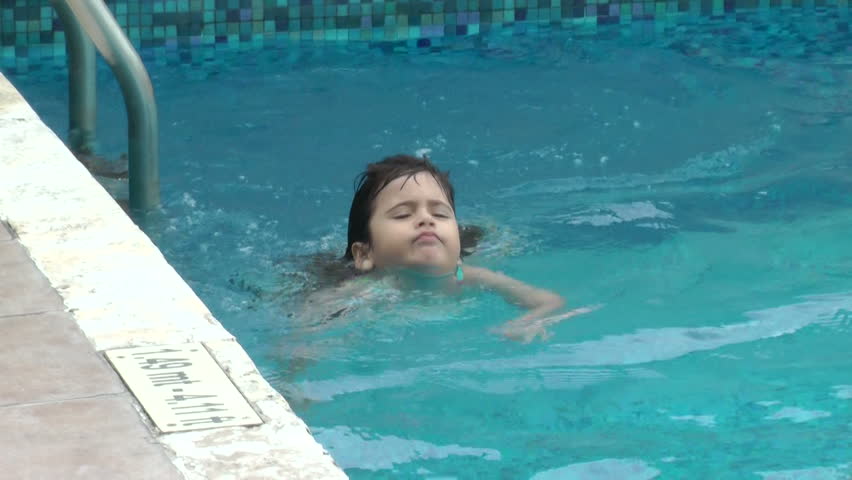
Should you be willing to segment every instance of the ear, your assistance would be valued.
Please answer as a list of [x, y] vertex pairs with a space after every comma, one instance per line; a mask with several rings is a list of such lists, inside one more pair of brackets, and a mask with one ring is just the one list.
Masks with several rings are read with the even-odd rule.
[[353, 242], [351, 249], [355, 266], [359, 270], [365, 272], [372, 270], [374, 266], [371, 254], [371, 250], [368, 244], [363, 242]]

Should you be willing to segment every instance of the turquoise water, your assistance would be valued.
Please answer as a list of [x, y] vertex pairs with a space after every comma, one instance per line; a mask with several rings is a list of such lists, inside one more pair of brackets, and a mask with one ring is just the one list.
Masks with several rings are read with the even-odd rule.
[[[140, 220], [170, 261], [228, 329], [237, 335], [269, 381], [288, 397], [297, 412], [352, 478], [457, 478], [610, 479], [685, 478], [841, 479], [852, 475], [852, 253], [848, 247], [852, 229], [852, 41], [846, 18], [811, 12], [688, 26], [658, 34], [639, 26], [580, 37], [557, 31], [478, 37], [436, 53], [394, 53], [355, 45], [258, 52], [204, 68], [150, 66], [160, 108], [163, 208]], [[320, 330], [312, 318], [294, 319], [303, 269], [299, 255], [331, 250], [342, 253], [353, 178], [367, 162], [395, 152], [425, 150], [452, 175], [461, 221], [485, 226], [489, 234], [470, 261], [562, 293], [573, 306], [602, 303], [603, 309], [554, 327], [551, 340], [525, 345], [505, 341], [488, 330], [521, 313], [494, 295], [472, 293], [457, 299], [396, 292]], [[64, 84], [44, 71], [38, 76], [12, 78], [49, 125], [64, 133]], [[101, 71], [101, 150], [116, 155], [123, 151], [123, 114], [116, 85]]]

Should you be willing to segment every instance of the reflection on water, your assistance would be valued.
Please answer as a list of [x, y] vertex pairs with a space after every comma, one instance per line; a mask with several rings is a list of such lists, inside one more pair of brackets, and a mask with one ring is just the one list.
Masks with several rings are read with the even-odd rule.
[[649, 480], [658, 477], [661, 472], [641, 460], [621, 459], [605, 459], [598, 461], [574, 464], [537, 473], [531, 477], [531, 480], [604, 480], [617, 478], [627, 480]]

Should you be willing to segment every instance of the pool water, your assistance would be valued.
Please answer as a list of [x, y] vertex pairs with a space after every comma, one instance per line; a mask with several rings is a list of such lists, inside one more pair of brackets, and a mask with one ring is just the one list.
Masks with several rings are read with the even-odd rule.
[[[159, 103], [163, 208], [137, 220], [229, 331], [233, 332], [351, 478], [457, 478], [610, 479], [691, 478], [838, 479], [852, 476], [852, 249], [852, 39], [847, 20], [831, 11], [758, 15], [733, 22], [706, 22], [657, 33], [643, 26], [605, 28], [583, 37], [565, 31], [519, 31], [462, 40], [438, 52], [397, 52], [360, 45], [307, 45], [250, 53], [201, 68], [149, 65]], [[604, 304], [600, 310], [553, 327], [550, 340], [524, 345], [502, 339], [488, 330], [522, 313], [493, 294], [471, 292], [459, 298], [397, 291], [321, 329], [312, 318], [298, 318], [305, 254], [343, 250], [353, 179], [366, 163], [397, 152], [426, 151], [454, 179], [460, 222], [484, 226], [488, 234], [470, 261], [563, 294], [572, 306]], [[11, 79], [55, 131], [65, 133], [65, 86], [53, 71]], [[124, 150], [124, 114], [117, 87], [103, 67], [99, 72], [101, 150], [115, 156]]]

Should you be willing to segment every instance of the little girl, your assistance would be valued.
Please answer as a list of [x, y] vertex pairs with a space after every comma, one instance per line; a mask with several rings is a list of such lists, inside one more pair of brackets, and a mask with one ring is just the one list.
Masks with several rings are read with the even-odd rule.
[[[454, 293], [470, 286], [493, 289], [508, 301], [528, 309], [527, 313], [497, 328], [497, 332], [509, 338], [529, 342], [538, 337], [545, 339], [549, 336], [545, 327], [567, 318], [592, 311], [594, 307], [582, 308], [556, 315], [551, 315], [564, 306], [564, 299], [556, 293], [528, 285], [505, 275], [482, 268], [462, 264], [462, 240], [455, 216], [454, 192], [447, 173], [439, 171], [428, 159], [404, 155], [396, 155], [368, 165], [366, 171], [359, 176], [349, 215], [348, 238], [344, 259], [353, 266], [357, 274], [334, 288], [314, 293], [308, 301], [316, 305], [339, 305], [339, 300], [355, 301], [367, 299], [377, 287], [383, 285], [401, 289], [425, 289]], [[345, 307], [330, 314], [337, 317], [346, 311]]]

